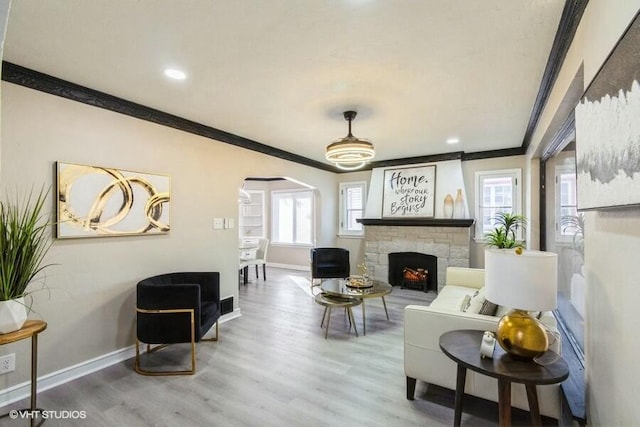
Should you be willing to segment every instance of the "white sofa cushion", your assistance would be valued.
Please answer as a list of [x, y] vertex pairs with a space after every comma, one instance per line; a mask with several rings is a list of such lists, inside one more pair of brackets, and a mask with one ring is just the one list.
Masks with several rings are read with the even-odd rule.
[[451, 310], [455, 310], [462, 298], [463, 298], [467, 295], [471, 296], [475, 293], [476, 289], [461, 286], [447, 285], [441, 289], [436, 298], [431, 304], [430, 307], [447, 309]]

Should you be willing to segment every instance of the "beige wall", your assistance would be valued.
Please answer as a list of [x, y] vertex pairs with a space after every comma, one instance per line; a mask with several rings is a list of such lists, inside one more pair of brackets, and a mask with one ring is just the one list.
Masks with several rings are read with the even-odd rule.
[[[2, 55], [5, 37], [11, 0], [0, 0], [0, 60], [4, 56]], [[0, 147], [0, 159], [1, 157], [1, 145]], [[0, 68], [0, 76], [1, 74], [1, 66]], [[1, 124], [1, 117], [0, 122]], [[1, 105], [1, 99], [0, 102]]]
[[[587, 416], [590, 426], [636, 426], [640, 417], [640, 408], [637, 404], [635, 388], [640, 382], [640, 366], [637, 362], [637, 356], [640, 352], [640, 337], [635, 331], [637, 308], [640, 304], [640, 282], [638, 278], [637, 255], [640, 251], [640, 209], [636, 208], [603, 212], [587, 212], [585, 219], [585, 262], [587, 285], [585, 331], [586, 374], [587, 390]], [[580, 65], [584, 63], [584, 85], [586, 89], [613, 47], [640, 8], [640, 0], [591, 0], [588, 6], [537, 129], [534, 135], [532, 150], [537, 148]]]
[[[46, 282], [51, 290], [50, 296], [43, 292], [36, 294], [34, 307], [49, 326], [40, 339], [39, 374], [44, 375], [132, 345], [134, 337], [135, 285], [141, 278], [170, 271], [211, 270], [221, 272], [221, 292], [224, 297], [233, 295], [238, 306], [238, 229], [212, 230], [213, 217], [238, 217], [238, 189], [246, 176], [276, 176], [284, 174], [302, 177], [322, 194], [318, 230], [318, 241], [329, 242], [335, 241], [335, 218], [337, 195], [336, 174], [314, 169], [100, 109], [3, 82], [2, 87], [2, 157], [0, 181], [4, 190], [54, 184], [54, 161], [63, 161], [117, 167], [130, 170], [168, 174], [172, 176], [172, 232], [167, 236], [126, 237], [55, 241], [48, 260], [58, 265], [48, 269]], [[28, 380], [29, 367], [25, 357], [29, 352], [28, 342], [3, 347], [3, 353], [17, 353], [17, 371], [0, 377], [0, 389]], [[223, 325], [220, 330], [223, 336], [227, 327]]]

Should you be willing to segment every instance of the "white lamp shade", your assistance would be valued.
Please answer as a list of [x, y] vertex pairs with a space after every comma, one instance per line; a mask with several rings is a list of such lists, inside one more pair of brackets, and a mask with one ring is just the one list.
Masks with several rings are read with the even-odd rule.
[[519, 256], [514, 249], [485, 249], [485, 295], [488, 300], [496, 304], [515, 309], [530, 311], [546, 311], [555, 309], [557, 305], [557, 254], [549, 252], [523, 250]]

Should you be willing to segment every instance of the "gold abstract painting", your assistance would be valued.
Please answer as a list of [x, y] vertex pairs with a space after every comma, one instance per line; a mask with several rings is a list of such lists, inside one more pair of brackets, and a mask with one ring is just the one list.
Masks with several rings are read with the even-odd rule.
[[170, 193], [171, 181], [170, 176], [136, 172], [112, 168], [57, 162], [57, 238], [70, 238], [163, 234], [170, 232]]

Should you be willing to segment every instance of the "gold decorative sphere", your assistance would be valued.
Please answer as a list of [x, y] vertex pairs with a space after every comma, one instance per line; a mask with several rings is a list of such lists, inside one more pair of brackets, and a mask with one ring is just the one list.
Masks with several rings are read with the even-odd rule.
[[544, 353], [548, 348], [548, 339], [546, 331], [543, 326], [538, 320], [531, 317], [526, 311], [516, 310], [500, 318], [497, 330], [497, 339], [502, 348], [508, 353], [516, 357], [524, 359], [531, 359]]

